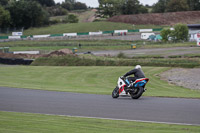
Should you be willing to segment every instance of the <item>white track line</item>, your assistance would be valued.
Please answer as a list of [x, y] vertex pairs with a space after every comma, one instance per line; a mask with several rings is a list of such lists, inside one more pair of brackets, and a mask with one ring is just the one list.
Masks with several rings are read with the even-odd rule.
[[[175, 125], [179, 125], [194, 126], [200, 126], [200, 124], [195, 124], [181, 123], [165, 122], [152, 121], [138, 120], [122, 119], [109, 118], [95, 117], [81, 116], [65, 115], [51, 114], [37, 113], [21, 112], [16, 112], [14, 113], [19, 113], [34, 114], [40, 114], [52, 116], [63, 116], [67, 117], [82, 118], [95, 119], [108, 120], [123, 121], [138, 122], [149, 123], [164, 124]], [[1, 111], [4, 112], [15, 112], [13, 111]]]

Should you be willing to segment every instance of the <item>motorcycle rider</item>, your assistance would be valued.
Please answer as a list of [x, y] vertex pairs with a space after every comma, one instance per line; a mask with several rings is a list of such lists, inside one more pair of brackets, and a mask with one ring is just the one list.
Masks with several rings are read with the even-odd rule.
[[[126, 77], [130, 75], [134, 74], [134, 77], [130, 77], [127, 79], [131, 82], [135, 82], [134, 81], [141, 78], [145, 78], [144, 72], [142, 70], [140, 65], [136, 65], [134, 69], [126, 73], [123, 77]], [[131, 87], [131, 83], [130, 85], [127, 87]]]

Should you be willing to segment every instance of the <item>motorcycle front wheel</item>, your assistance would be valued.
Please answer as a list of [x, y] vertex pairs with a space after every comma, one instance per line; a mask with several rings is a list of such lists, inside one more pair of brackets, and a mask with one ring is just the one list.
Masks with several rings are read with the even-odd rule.
[[118, 98], [119, 96], [119, 88], [117, 87], [113, 90], [112, 95], [113, 98]]
[[133, 100], [134, 99], [139, 99], [142, 95], [144, 91], [144, 88], [143, 87], [140, 87], [136, 88], [137, 89], [133, 92], [130, 92], [130, 94]]

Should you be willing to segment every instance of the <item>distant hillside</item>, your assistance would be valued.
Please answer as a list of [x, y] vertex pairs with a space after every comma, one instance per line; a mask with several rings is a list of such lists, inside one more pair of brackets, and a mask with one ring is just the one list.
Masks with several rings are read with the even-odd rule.
[[177, 23], [182, 23], [189, 24], [200, 23], [200, 11], [189, 11], [185, 12], [181, 12], [163, 13], [153, 13], [145, 14], [129, 15], [125, 15], [115, 16], [107, 20], [113, 22], [117, 22], [128, 23], [138, 25], [144, 25], [148, 24], [153, 25], [173, 25]]

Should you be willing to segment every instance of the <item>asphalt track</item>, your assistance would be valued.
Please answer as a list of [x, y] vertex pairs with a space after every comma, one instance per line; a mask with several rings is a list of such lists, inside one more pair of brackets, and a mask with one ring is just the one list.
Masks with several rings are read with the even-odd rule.
[[79, 94], [78, 93], [56, 92], [51, 91], [35, 90], [12, 88], [0, 87], [0, 111], [26, 112], [31, 113], [53, 114], [58, 115], [79, 116], [86, 117], [105, 118], [118, 119], [138, 121], [145, 121], [167, 123], [174, 123], [194, 125], [200, 125], [200, 117], [199, 113], [200, 109], [200, 99], [194, 99], [172, 98], [144, 97], [137, 100], [134, 100], [129, 97], [123, 97], [116, 99], [114, 99], [109, 95]]

